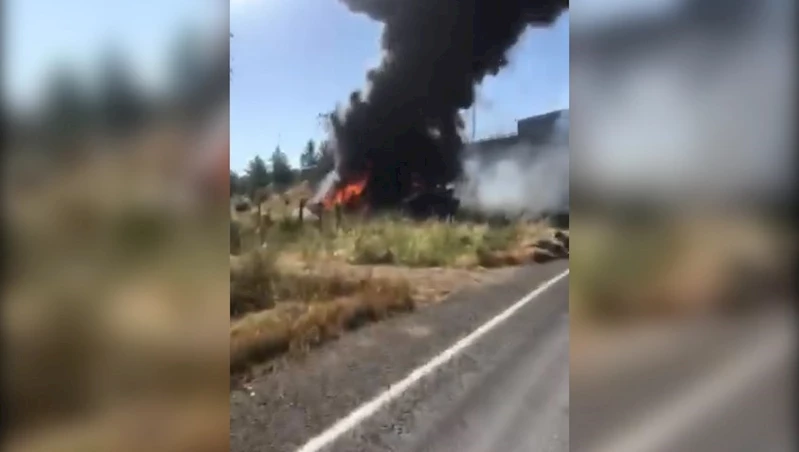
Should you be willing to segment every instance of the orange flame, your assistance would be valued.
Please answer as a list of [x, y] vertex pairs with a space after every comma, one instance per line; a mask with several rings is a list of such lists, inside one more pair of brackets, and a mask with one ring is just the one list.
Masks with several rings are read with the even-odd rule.
[[366, 187], [367, 181], [367, 176], [363, 176], [341, 186], [334, 190], [323, 199], [323, 204], [326, 209], [330, 209], [337, 205], [345, 205], [350, 204], [358, 200]]

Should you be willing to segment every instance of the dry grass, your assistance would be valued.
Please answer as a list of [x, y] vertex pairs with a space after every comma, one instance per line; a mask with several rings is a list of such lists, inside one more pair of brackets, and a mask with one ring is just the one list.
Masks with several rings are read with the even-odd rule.
[[[298, 207], [302, 199], [309, 200], [314, 194], [309, 182], [304, 181], [279, 194], [271, 187], [258, 190], [256, 197], [260, 199], [253, 199], [254, 204], [261, 200], [261, 213], [267, 214], [276, 219], [284, 219], [293, 216], [294, 212]], [[257, 205], [253, 206], [252, 212], [257, 212]], [[238, 213], [232, 210], [231, 215], [236, 216]]]
[[278, 267], [276, 252], [264, 249], [258, 249], [241, 256], [231, 256], [231, 267], [230, 274], [231, 288], [230, 311], [231, 317], [238, 317], [248, 312], [274, 308], [278, 303], [296, 301], [305, 303], [322, 302], [336, 298], [377, 291], [385, 291], [402, 285], [403, 281], [386, 278], [376, 278], [369, 274], [361, 274], [332, 269], [326, 271], [321, 269]]
[[230, 314], [234, 320], [231, 325], [231, 372], [241, 372], [253, 363], [320, 344], [366, 322], [378, 320], [392, 313], [410, 310], [419, 304], [438, 301], [455, 290], [489, 280], [498, 275], [483, 273], [485, 268], [513, 266], [555, 256], [537, 248], [543, 237], [553, 234], [544, 224], [519, 223], [502, 226], [470, 223], [415, 222], [399, 217], [366, 218], [353, 215], [344, 217], [338, 226], [332, 213], [320, 218], [309, 218], [302, 222], [292, 216], [298, 207], [298, 200], [309, 194], [298, 190], [288, 194], [289, 205], [276, 195], [262, 205], [260, 221], [256, 207], [245, 213], [231, 209], [231, 251], [231, 273]]
[[[217, 398], [172, 400], [167, 398], [158, 401], [141, 402], [134, 406], [111, 410], [100, 415], [88, 416], [27, 434], [17, 434], [9, 438], [5, 445], [8, 452], [81, 452], [95, 450], [126, 452], [136, 452], [144, 450], [171, 452], [195, 451], [200, 452], [219, 452], [229, 449], [228, 409], [224, 406], [230, 403], [228, 399]], [[149, 432], [145, 436], [140, 432]]]
[[232, 373], [243, 371], [252, 363], [269, 359], [287, 352], [302, 350], [338, 336], [343, 331], [354, 328], [367, 321], [378, 320], [393, 312], [410, 310], [415, 306], [410, 287], [406, 281], [338, 271], [325, 271], [281, 267], [277, 265], [278, 250], [259, 248], [240, 256], [231, 256], [231, 283], [230, 306], [231, 322], [230, 364]]
[[406, 284], [392, 284], [372, 281], [359, 292], [351, 296], [335, 298], [330, 300], [307, 303], [282, 303], [273, 309], [250, 314], [234, 322], [231, 327], [230, 363], [232, 372], [244, 370], [250, 363], [262, 361], [290, 351], [299, 352], [320, 344], [325, 341], [336, 338], [344, 331], [356, 328], [367, 322], [374, 321], [384, 318], [392, 313], [412, 310], [415, 305], [410, 293], [410, 287]]
[[250, 212], [245, 214], [235, 213], [232, 218], [236, 229], [240, 230], [237, 244], [231, 237], [231, 248], [251, 249], [261, 243], [278, 244], [284, 250], [301, 254], [306, 261], [333, 260], [362, 265], [377, 265], [386, 264], [413, 267], [453, 267], [457, 268], [492, 267], [521, 264], [540, 260], [535, 255], [534, 249], [541, 239], [552, 235], [552, 229], [542, 223], [516, 223], [504, 226], [489, 226], [485, 224], [463, 223], [447, 223], [439, 221], [415, 222], [399, 217], [385, 217], [369, 219], [354, 217], [345, 218], [340, 228], [335, 228], [334, 218], [323, 218], [321, 228], [317, 221], [309, 220], [302, 225], [295, 219], [272, 220], [273, 224], [259, 230], [257, 220], [257, 213]]
[[[108, 152], [108, 147], [73, 168], [63, 168], [33, 189], [13, 188], [7, 191], [9, 231], [13, 236], [14, 269], [2, 310], [6, 330], [8, 395], [3, 407], [15, 412], [8, 437], [8, 450], [44, 451], [125, 450], [227, 450], [227, 431], [216, 428], [227, 417], [228, 398], [219, 396], [228, 384], [228, 345], [225, 334], [228, 323], [222, 310], [228, 287], [220, 260], [225, 254], [222, 228], [209, 228], [210, 219], [195, 212], [172, 210], [178, 203], [167, 196], [177, 181], [150, 167], [161, 167], [157, 161], [177, 154], [163, 145], [146, 152]], [[214, 220], [225, 228], [224, 209]], [[157, 146], [147, 142], [140, 147]]]
[[682, 318], [728, 311], [763, 302], [763, 294], [780, 286], [780, 281], [786, 279], [785, 269], [789, 267], [782, 257], [781, 249], [786, 249], [785, 235], [750, 217], [729, 217], [709, 215], [705, 217], [676, 218], [669, 222], [658, 222], [638, 227], [608, 221], [579, 220], [575, 229], [580, 238], [578, 251], [571, 263], [572, 275], [570, 310], [576, 318], [588, 322], [646, 319]]

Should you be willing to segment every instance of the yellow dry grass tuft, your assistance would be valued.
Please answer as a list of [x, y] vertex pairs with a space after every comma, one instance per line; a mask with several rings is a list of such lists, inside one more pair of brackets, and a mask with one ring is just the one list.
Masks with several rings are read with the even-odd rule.
[[231, 372], [236, 373], [244, 370], [253, 363], [263, 361], [287, 352], [300, 352], [329, 340], [336, 338], [344, 331], [356, 328], [367, 322], [379, 320], [393, 313], [412, 310], [415, 306], [409, 285], [371, 281], [362, 291], [353, 296], [336, 298], [328, 301], [320, 301], [309, 303], [282, 303], [273, 309], [249, 314], [231, 324], [230, 360]]
[[324, 271], [319, 268], [279, 266], [277, 262], [278, 253], [267, 249], [261, 248], [239, 256], [230, 256], [230, 316], [237, 317], [248, 312], [274, 308], [277, 303], [289, 301], [298, 301], [307, 303], [325, 301], [340, 297], [369, 292], [376, 288], [391, 288], [401, 282], [381, 278], [375, 278], [368, 274], [356, 274], [336, 270]]

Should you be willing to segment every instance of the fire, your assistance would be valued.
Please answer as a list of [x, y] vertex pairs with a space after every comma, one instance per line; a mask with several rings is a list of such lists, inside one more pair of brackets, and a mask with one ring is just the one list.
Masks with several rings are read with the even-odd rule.
[[328, 194], [323, 201], [324, 208], [330, 209], [337, 205], [347, 205], [354, 202], [359, 199], [366, 187], [367, 183], [367, 175], [342, 185]]

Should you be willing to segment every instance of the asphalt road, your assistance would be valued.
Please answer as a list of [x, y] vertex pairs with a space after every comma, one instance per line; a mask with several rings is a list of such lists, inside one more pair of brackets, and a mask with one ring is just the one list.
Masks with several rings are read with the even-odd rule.
[[597, 350], [591, 354], [598, 364], [591, 369], [572, 367], [571, 394], [574, 404], [571, 419], [571, 445], [574, 450], [593, 452], [769, 451], [776, 452], [795, 450], [793, 426], [794, 335], [792, 313], [782, 305], [738, 318], [702, 320], [659, 331], [648, 331], [646, 335], [631, 332], [620, 335], [605, 351]]
[[[301, 363], [290, 363], [256, 377], [251, 383], [231, 394], [231, 450], [235, 452], [264, 451], [474, 451], [569, 451], [569, 338], [567, 261], [522, 268], [514, 278], [500, 285], [457, 295], [444, 303], [362, 329], [316, 351]], [[523, 303], [519, 302], [535, 288], [559, 274], [562, 278]]]

